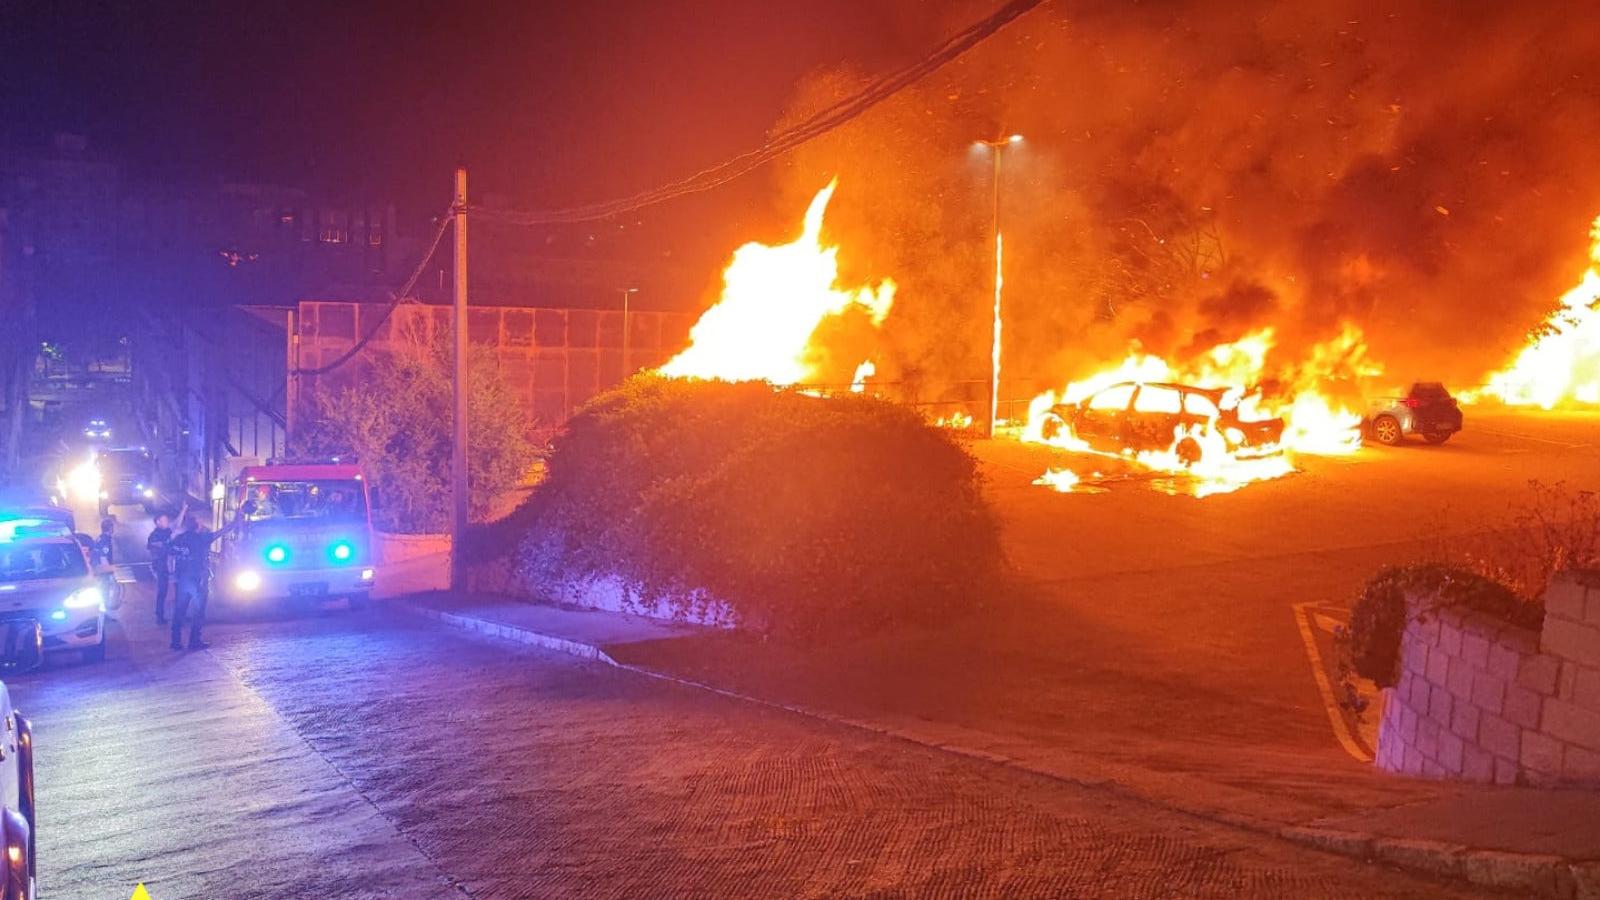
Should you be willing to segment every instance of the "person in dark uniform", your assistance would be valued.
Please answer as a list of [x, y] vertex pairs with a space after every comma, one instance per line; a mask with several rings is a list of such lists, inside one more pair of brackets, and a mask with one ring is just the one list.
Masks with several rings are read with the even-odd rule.
[[169, 540], [168, 550], [173, 561], [174, 599], [170, 645], [173, 650], [183, 650], [182, 633], [186, 619], [190, 625], [188, 649], [197, 650], [210, 646], [201, 637], [210, 573], [210, 549], [213, 542], [241, 526], [255, 504], [247, 502], [240, 509], [233, 523], [215, 532], [201, 525], [193, 513], [183, 516], [183, 531]]
[[165, 608], [170, 582], [172, 560], [169, 551], [169, 543], [173, 536], [168, 513], [162, 512], [156, 515], [154, 521], [155, 527], [147, 538], [146, 546], [150, 556], [150, 563], [155, 585], [155, 615], [158, 624], [166, 624]]
[[97, 565], [102, 563], [109, 565], [114, 564], [114, 538], [115, 522], [114, 518], [106, 517], [101, 520], [101, 530], [93, 545], [93, 562]]

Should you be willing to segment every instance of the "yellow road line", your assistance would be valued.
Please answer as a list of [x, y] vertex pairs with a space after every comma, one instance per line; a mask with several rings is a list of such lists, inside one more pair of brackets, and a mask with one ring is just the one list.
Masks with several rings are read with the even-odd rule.
[[1372, 757], [1353, 736], [1350, 731], [1327, 676], [1320, 652], [1317, 646], [1306, 609], [1311, 603], [1293, 603], [1294, 614], [1311, 664], [1313, 674], [1334, 734], [1343, 748], [1359, 762], [1367, 763], [1372, 761]]

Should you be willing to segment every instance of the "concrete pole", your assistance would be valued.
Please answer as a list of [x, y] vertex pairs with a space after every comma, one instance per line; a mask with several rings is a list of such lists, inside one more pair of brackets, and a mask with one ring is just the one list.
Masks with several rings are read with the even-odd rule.
[[468, 440], [466, 359], [468, 351], [467, 294], [468, 277], [466, 195], [466, 171], [464, 167], [456, 170], [454, 200], [453, 380], [452, 499], [451, 588], [458, 591], [466, 589], [464, 550], [469, 511], [468, 494]]

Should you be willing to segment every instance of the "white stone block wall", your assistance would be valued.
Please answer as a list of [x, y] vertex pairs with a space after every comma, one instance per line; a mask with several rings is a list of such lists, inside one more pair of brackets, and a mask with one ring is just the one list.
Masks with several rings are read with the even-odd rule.
[[1376, 761], [1380, 768], [1404, 774], [1502, 784], [1600, 786], [1600, 574], [1569, 572], [1556, 576], [1545, 596], [1546, 618], [1539, 634], [1475, 612], [1456, 609], [1428, 610], [1432, 598], [1408, 598], [1408, 608], [1423, 611], [1410, 617], [1401, 641], [1399, 682], [1386, 693]]

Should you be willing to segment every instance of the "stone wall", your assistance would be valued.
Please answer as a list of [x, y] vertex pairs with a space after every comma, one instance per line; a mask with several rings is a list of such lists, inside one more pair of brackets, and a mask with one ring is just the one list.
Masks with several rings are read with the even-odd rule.
[[1405, 774], [1503, 784], [1600, 787], [1600, 573], [1558, 574], [1545, 595], [1546, 617], [1541, 632], [1535, 633], [1469, 610], [1429, 608], [1431, 598], [1407, 598], [1411, 614], [1401, 642], [1398, 686], [1386, 690], [1376, 761], [1380, 768]]

